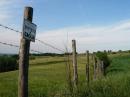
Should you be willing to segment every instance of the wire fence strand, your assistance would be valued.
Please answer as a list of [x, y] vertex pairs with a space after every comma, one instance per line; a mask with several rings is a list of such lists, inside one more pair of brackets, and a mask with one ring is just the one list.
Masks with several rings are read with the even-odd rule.
[[[37, 41], [49, 47], [54, 49], [63, 53], [65, 53], [65, 51], [52, 45], [41, 40], [36, 38]], [[7, 26], [0, 24], [0, 27], [2, 27], [9, 30], [13, 31], [17, 33], [23, 33], [19, 31]]]
[[[0, 45], [1, 44], [8, 46], [19, 48], [21, 47], [19, 46], [14, 44], [3, 42], [0, 41]], [[30, 49], [30, 51], [35, 52], [41, 54], [42, 54], [44, 53], [36, 50]]]

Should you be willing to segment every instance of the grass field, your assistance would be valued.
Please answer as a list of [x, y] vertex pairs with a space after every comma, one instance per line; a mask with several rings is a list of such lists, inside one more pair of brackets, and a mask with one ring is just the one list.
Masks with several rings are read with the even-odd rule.
[[[108, 69], [107, 70], [107, 76], [101, 79], [91, 81], [89, 88], [88, 87], [85, 82], [85, 71], [86, 57], [82, 55], [78, 56], [78, 62], [79, 82], [79, 91], [77, 97], [130, 97], [130, 54], [128, 53], [124, 53], [120, 54], [116, 54], [110, 55], [109, 56], [112, 62]], [[68, 93], [67, 83], [66, 78], [66, 66], [64, 61], [64, 57], [36, 57], [36, 59], [32, 60], [30, 60], [29, 77], [29, 97], [70, 97], [67, 95], [59, 95]], [[18, 71], [11, 71], [13, 72], [0, 73], [0, 97], [17, 97], [18, 81]], [[91, 74], [92, 76], [92, 71]]]

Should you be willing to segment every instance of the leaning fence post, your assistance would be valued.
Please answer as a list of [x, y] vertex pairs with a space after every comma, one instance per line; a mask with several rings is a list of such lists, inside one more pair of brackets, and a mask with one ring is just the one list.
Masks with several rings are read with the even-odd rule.
[[[20, 44], [19, 59], [20, 57], [19, 62], [19, 76], [18, 91], [18, 97], [28, 97], [28, 75], [29, 61], [29, 56], [30, 44], [30, 40], [25, 39], [23, 36], [23, 34], [21, 40]], [[28, 21], [32, 22], [33, 14], [33, 8], [29, 7], [26, 7], [24, 13], [24, 19], [28, 20]]]
[[90, 80], [90, 76], [89, 65], [89, 51], [86, 51], [87, 60], [86, 69], [86, 78], [88, 85]]
[[73, 56], [73, 71], [74, 69], [73, 76], [74, 86], [76, 87], [78, 84], [78, 77], [77, 64], [77, 58], [76, 45], [76, 41], [74, 40], [72, 40], [72, 44]]

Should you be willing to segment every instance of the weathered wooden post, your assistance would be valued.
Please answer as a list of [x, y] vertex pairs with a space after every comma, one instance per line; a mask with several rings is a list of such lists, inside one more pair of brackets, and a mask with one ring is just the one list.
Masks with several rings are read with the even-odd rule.
[[86, 79], [88, 84], [89, 84], [90, 78], [90, 69], [89, 66], [90, 68], [89, 64], [90, 66], [89, 61], [89, 51], [86, 51], [87, 60], [86, 69]]
[[30, 42], [31, 40], [34, 41], [36, 32], [36, 25], [32, 24], [33, 14], [33, 8], [31, 7], [25, 7], [24, 16], [23, 31], [21, 40], [20, 44], [19, 57], [19, 75], [18, 90], [18, 97], [28, 97], [28, 77], [29, 61], [29, 56], [30, 46]]
[[100, 78], [101, 76], [101, 62], [98, 58], [97, 63], [97, 77]]
[[66, 68], [67, 80], [70, 92], [73, 92], [73, 85], [72, 81], [71, 70], [70, 61], [69, 57], [70, 59], [69, 54], [67, 50], [66, 61], [65, 59], [66, 63]]
[[74, 40], [72, 40], [72, 44], [73, 56], [73, 72], [74, 70], [73, 75], [74, 86], [77, 87], [78, 83], [78, 77], [77, 64], [77, 58], [76, 45], [76, 41]]
[[101, 70], [103, 77], [105, 75], [104, 64], [103, 60], [102, 62], [101, 60]]
[[97, 71], [96, 73], [97, 69], [97, 59], [94, 52], [94, 79], [96, 79], [97, 75]]

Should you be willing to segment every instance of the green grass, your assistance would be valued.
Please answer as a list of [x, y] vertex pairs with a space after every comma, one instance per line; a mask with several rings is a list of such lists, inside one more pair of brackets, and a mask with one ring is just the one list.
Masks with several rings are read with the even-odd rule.
[[[64, 57], [38, 57], [34, 60], [30, 60], [29, 73], [29, 97], [53, 97], [54, 95], [58, 95], [59, 93], [63, 93], [68, 91], [67, 85], [66, 70], [66, 65], [64, 61]], [[14, 71], [12, 72], [0, 73], [0, 97], [17, 97], [18, 93], [17, 91], [18, 89], [18, 71]], [[78, 81], [83, 82], [81, 81], [85, 80], [85, 62], [86, 58], [84, 57], [80, 57], [78, 58], [79, 62], [79, 69], [78, 67], [79, 75], [82, 75], [78, 78], [81, 80]], [[72, 62], [69, 63], [72, 65]]]
[[[109, 58], [110, 56], [112, 62], [108, 69], [107, 70], [107, 76], [97, 80], [92, 81], [93, 76], [92, 75], [93, 71], [92, 70], [92, 65], [91, 68], [91, 82], [89, 88], [85, 81], [85, 73], [86, 57], [82, 55], [78, 56], [78, 63], [79, 83], [79, 87], [78, 85], [79, 90], [77, 91], [80, 91], [75, 93], [79, 94], [74, 97], [130, 97], [130, 54], [126, 53], [121, 53], [123, 54], [119, 54], [109, 55]], [[59, 95], [69, 93], [68, 91], [66, 77], [66, 68], [64, 60], [64, 57], [38, 57], [34, 60], [30, 60], [29, 73], [29, 97], [69, 97], [68, 95], [64, 96], [57, 96]], [[0, 97], [17, 97], [18, 93], [17, 91], [18, 89], [18, 71], [11, 71], [13, 72], [0, 73]]]
[[[64, 89], [66, 81], [65, 70], [65, 63], [62, 61], [65, 60], [61, 57], [62, 58], [56, 57], [42, 57], [40, 58], [36, 58], [36, 59], [31, 61], [30, 63], [29, 74], [29, 97], [44, 97], [46, 95], [53, 95], [53, 93], [54, 93], [61, 90], [62, 89]], [[18, 71], [14, 71], [14, 72], [1, 73], [0, 76], [0, 97], [17, 97], [17, 93], [18, 75]]]
[[91, 82], [89, 88], [89, 89], [85, 87], [89, 87], [87, 85], [81, 86], [80, 91], [80, 96], [77, 97], [130, 97], [130, 54], [128, 53], [122, 53], [120, 54], [109, 55], [110, 58], [112, 62], [110, 66], [107, 69], [107, 76], [101, 79], [96, 80]]
[[124, 53], [122, 54], [110, 55], [110, 57], [112, 61], [111, 67], [110, 65], [108, 69], [108, 71], [107, 69], [108, 74], [117, 74], [126, 73], [124, 74], [129, 73], [130, 73], [130, 54], [128, 53]]

